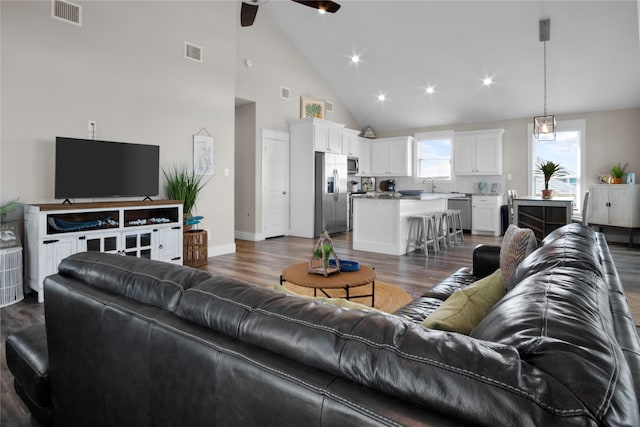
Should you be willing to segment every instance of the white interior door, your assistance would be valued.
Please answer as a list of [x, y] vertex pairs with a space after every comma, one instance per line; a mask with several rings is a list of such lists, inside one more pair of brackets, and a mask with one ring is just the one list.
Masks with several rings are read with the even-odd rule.
[[263, 213], [262, 217], [264, 238], [284, 235], [288, 234], [289, 222], [289, 134], [265, 129], [262, 133], [262, 199]]

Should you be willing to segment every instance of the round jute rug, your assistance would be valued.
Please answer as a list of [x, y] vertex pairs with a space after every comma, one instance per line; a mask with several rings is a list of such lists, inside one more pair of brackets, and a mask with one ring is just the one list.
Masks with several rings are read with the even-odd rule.
[[[388, 313], [392, 313], [412, 300], [411, 296], [399, 287], [375, 280], [375, 300], [374, 308]], [[358, 295], [371, 295], [371, 285], [365, 285], [349, 289], [350, 293], [351, 301], [370, 306], [372, 297], [352, 298]], [[300, 295], [313, 296], [314, 292], [313, 288], [304, 287], [285, 282], [282, 286]], [[331, 297], [335, 298], [344, 297], [346, 292], [342, 289], [331, 289], [326, 291]], [[316, 296], [325, 296], [319, 289]]]

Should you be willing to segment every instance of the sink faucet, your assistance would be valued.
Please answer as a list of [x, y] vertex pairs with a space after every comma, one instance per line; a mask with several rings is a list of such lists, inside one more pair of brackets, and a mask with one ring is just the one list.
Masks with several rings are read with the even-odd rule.
[[423, 180], [423, 184], [427, 184], [426, 183], [427, 180], [431, 180], [431, 192], [432, 194], [435, 190], [436, 186], [435, 187], [435, 182], [433, 177], [427, 177], [427, 178]]

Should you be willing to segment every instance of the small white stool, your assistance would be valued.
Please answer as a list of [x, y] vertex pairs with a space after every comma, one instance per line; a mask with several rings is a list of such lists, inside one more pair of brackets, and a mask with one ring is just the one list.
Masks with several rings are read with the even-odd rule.
[[442, 242], [443, 247], [446, 249], [448, 246], [448, 236], [447, 231], [448, 227], [447, 220], [447, 215], [445, 211], [435, 212], [433, 213], [435, 221], [435, 236], [436, 246], [440, 251], [440, 243]]
[[462, 226], [461, 217], [461, 211], [456, 209], [449, 209], [446, 211], [447, 221], [447, 229], [448, 239], [451, 246], [455, 244], [458, 237], [459, 237], [461, 243], [464, 242], [463, 230]]

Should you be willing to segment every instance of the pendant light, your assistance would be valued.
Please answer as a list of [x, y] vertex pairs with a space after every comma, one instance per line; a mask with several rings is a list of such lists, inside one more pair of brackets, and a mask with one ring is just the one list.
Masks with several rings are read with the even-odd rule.
[[544, 115], [534, 117], [533, 126], [533, 131], [535, 138], [539, 141], [554, 141], [556, 138], [556, 120], [554, 115], [547, 115], [547, 92], [546, 51], [546, 42], [550, 40], [550, 19], [544, 19], [539, 21], [539, 27], [540, 41], [543, 42], [544, 50]]

